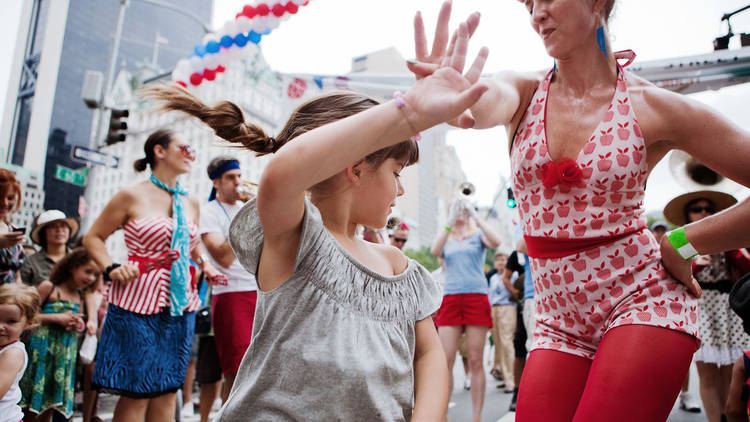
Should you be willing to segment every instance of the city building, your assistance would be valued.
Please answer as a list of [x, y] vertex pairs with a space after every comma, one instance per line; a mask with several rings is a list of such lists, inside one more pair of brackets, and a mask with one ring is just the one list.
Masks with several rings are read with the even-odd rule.
[[[211, 159], [219, 155], [235, 156], [241, 164], [244, 180], [258, 183], [262, 170], [270, 157], [255, 157], [255, 153], [232, 145], [219, 138], [202, 122], [180, 113], [163, 113], [154, 111], [155, 104], [144, 101], [132, 93], [123, 96], [131, 99], [127, 107], [130, 111], [128, 136], [126, 141], [101, 148], [100, 152], [117, 157], [120, 165], [116, 168], [93, 166], [85, 198], [87, 212], [82, 222], [82, 230], [86, 230], [103, 210], [107, 203], [119, 189], [147, 179], [150, 174], [148, 170], [137, 174], [132, 167], [134, 161], [145, 156], [143, 147], [148, 136], [157, 129], [167, 127], [181, 134], [196, 150], [196, 159], [189, 173], [181, 177], [180, 182], [185, 189], [203, 203], [207, 201], [212, 185], [206, 173], [206, 168]], [[194, 93], [210, 104], [226, 99], [234, 102], [242, 108], [246, 119], [260, 126], [269, 134], [277, 134], [288, 115], [283, 112], [282, 91], [284, 79], [269, 69], [258, 47], [247, 45], [253, 51], [245, 60], [235, 62], [214, 81], [191, 89]], [[108, 239], [107, 248], [115, 259], [124, 259], [126, 252], [121, 230]]]
[[[81, 95], [85, 72], [90, 69], [106, 73], [121, 0], [85, 1], [57, 0], [29, 0], [24, 2], [15, 53], [11, 59], [10, 83], [0, 130], [0, 160], [42, 176], [35, 186], [47, 192], [43, 207], [60, 209], [68, 215], [76, 216], [83, 187], [64, 182], [55, 177], [59, 165], [75, 171], [86, 165], [71, 159], [70, 152], [74, 145], [92, 147], [92, 126], [96, 114], [83, 103]], [[134, 70], [139, 63], [151, 62], [157, 68], [170, 70], [180, 58], [187, 56], [204, 34], [203, 26], [196, 21], [210, 22], [214, 0], [160, 0], [175, 10], [143, 0], [129, 0], [124, 16], [122, 36], [117, 57], [117, 67]], [[23, 213], [37, 210], [23, 208]], [[158, 48], [158, 57], [154, 57], [154, 50]]]

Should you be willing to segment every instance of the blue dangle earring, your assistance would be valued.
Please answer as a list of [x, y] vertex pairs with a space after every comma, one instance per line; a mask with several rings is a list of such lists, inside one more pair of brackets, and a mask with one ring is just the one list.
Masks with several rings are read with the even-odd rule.
[[607, 49], [606, 42], [603, 25], [597, 29], [596, 33], [597, 43], [600, 49], [603, 53], [606, 58], [607, 56]]

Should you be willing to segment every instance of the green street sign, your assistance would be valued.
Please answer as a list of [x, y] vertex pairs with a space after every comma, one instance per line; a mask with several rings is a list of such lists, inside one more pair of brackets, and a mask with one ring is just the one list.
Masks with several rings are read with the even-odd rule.
[[55, 174], [55, 178], [74, 185], [80, 186], [82, 187], [86, 185], [90, 170], [87, 166], [77, 170], [74, 170], [60, 165], [56, 165]]

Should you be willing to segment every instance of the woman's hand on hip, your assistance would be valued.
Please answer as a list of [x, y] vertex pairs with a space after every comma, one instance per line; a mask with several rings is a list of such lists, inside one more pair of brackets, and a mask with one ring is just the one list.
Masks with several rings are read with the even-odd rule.
[[692, 274], [692, 265], [691, 261], [683, 259], [674, 248], [667, 237], [664, 235], [660, 241], [660, 247], [663, 266], [672, 277], [684, 284], [695, 297], [700, 297], [702, 293], [702, 289]]

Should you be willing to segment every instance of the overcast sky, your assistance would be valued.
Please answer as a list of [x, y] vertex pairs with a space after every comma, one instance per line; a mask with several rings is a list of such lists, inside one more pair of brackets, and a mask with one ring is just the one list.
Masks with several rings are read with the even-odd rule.
[[[328, 74], [349, 72], [352, 57], [393, 46], [406, 58], [413, 57], [412, 22], [415, 11], [421, 10], [431, 32], [441, 0], [384, 0], [374, 1], [356, 0], [313, 0], [262, 40], [261, 47], [270, 66], [277, 71]], [[614, 50], [631, 48], [637, 52], [639, 60], [651, 60], [711, 52], [713, 38], [726, 32], [726, 25], [720, 25], [720, 16], [748, 4], [748, 0], [620, 0], [610, 24]], [[484, 71], [489, 72], [505, 69], [534, 70], [550, 67], [553, 61], [547, 56], [539, 39], [530, 28], [528, 13], [517, 0], [454, 0], [454, 22], [476, 10], [482, 13], [481, 23], [474, 37], [470, 52], [472, 56], [482, 45], [490, 47], [490, 56]], [[455, 146], [469, 179], [477, 185], [479, 203], [489, 203], [496, 191], [499, 176], [509, 174], [505, 135], [502, 129], [478, 131], [451, 131], [448, 142]], [[750, 129], [750, 116], [747, 112], [747, 100], [750, 96], [750, 89], [747, 85], [694, 95], [698, 99], [719, 109], [744, 128]], [[21, 2], [31, 0], [2, 0], [3, 12], [0, 18], [0, 39], [7, 40], [0, 44], [0, 107], [4, 106], [9, 63], [18, 23], [18, 16]], [[651, 209], [661, 208], [672, 197], [685, 189], [663, 182], [670, 179], [662, 162], [653, 172], [646, 198], [646, 208]], [[213, 26], [219, 27], [243, 8], [247, 0], [215, 0]], [[731, 19], [735, 32], [750, 32], [750, 10]], [[736, 38], [731, 47], [739, 47]]]

